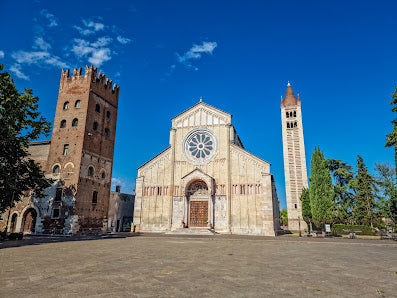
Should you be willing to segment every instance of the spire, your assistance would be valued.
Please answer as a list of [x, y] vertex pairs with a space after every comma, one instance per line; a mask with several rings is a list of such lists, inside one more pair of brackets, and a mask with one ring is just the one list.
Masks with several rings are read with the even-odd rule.
[[297, 105], [297, 100], [294, 94], [291, 86], [289, 81], [288, 80], [287, 88], [283, 104], [285, 105], [283, 106], [292, 106]]

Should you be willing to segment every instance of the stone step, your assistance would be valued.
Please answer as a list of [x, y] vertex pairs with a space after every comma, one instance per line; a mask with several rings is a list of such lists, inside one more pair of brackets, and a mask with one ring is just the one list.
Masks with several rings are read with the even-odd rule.
[[166, 234], [188, 234], [205, 235], [214, 235], [215, 233], [216, 232], [211, 229], [203, 228], [202, 229], [194, 228], [185, 228], [181, 229], [178, 229], [167, 232]]

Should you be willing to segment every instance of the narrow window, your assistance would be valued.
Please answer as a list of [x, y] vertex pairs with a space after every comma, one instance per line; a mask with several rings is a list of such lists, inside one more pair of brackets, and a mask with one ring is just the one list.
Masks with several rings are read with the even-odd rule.
[[294, 122], [294, 128], [298, 127], [297, 126], [297, 122]]
[[53, 209], [53, 212], [52, 217], [55, 218], [59, 218], [60, 213], [60, 209], [58, 207], [57, 209]]
[[63, 110], [67, 110], [69, 107], [69, 103], [70, 102], [66, 101], [63, 106]]
[[93, 130], [96, 131], [98, 130], [98, 124], [99, 123], [95, 122], [93, 124]]
[[93, 176], [94, 174], [94, 169], [91, 165], [88, 169], [88, 176]]
[[67, 156], [68, 154], [69, 144], [64, 144], [63, 153], [64, 156]]
[[100, 113], [100, 105], [98, 104], [96, 104], [95, 109], [96, 112]]
[[62, 200], [62, 196], [63, 190], [62, 188], [57, 188], [56, 191], [55, 199], [53, 200], [57, 201], [61, 201]]
[[78, 125], [78, 119], [76, 118], [74, 118], [72, 122], [72, 127], [77, 127]]
[[109, 136], [110, 133], [108, 128], [105, 128], [105, 134], [104, 132], [105, 136]]
[[75, 104], [75, 108], [80, 108], [81, 106], [81, 101], [80, 100], [76, 100]]
[[297, 209], [297, 204], [294, 204], [295, 209]]
[[293, 114], [294, 117], [296, 117], [296, 111], [294, 111]]
[[60, 128], [65, 128], [66, 126], [66, 120], [62, 120], [60, 124]]
[[289, 118], [289, 112], [286, 112], [286, 117]]
[[290, 128], [290, 125], [288, 121], [287, 124], [287, 128]]
[[106, 175], [105, 172], [102, 172], [101, 177], [103, 179], [105, 179]]
[[106, 116], [109, 120], [111, 116], [111, 115], [110, 111], [108, 111], [106, 112]]
[[53, 173], [55, 174], [59, 174], [60, 173], [60, 169], [59, 165], [55, 165], [53, 168]]
[[98, 191], [93, 191], [92, 200], [92, 204], [97, 204], [98, 195]]

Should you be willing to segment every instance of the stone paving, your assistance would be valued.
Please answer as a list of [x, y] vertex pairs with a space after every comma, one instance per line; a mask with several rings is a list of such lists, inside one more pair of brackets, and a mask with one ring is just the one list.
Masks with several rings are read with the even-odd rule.
[[223, 235], [207, 236], [158, 235], [150, 234], [135, 236], [126, 234], [102, 237], [98, 236], [63, 238], [36, 238], [0, 243], [0, 297], [188, 297], [316, 297], [320, 296], [339, 297], [397, 297], [397, 242], [387, 241], [335, 239], [311, 239], [287, 237], [256, 237]]

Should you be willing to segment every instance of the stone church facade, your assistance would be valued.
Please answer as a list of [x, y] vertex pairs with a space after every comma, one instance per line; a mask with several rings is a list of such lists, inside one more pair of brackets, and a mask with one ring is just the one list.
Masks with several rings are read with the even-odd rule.
[[170, 232], [208, 230], [220, 233], [247, 234], [274, 236], [279, 227], [279, 204], [273, 176], [270, 172], [270, 163], [246, 151], [231, 121], [232, 115], [205, 103], [200, 102], [172, 119], [169, 147], [138, 168], [138, 176], [136, 180], [136, 191], [133, 230], [145, 232]]

